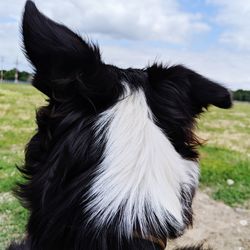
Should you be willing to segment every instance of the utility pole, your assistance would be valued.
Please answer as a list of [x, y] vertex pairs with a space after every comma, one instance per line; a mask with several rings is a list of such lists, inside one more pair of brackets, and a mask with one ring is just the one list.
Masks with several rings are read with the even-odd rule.
[[3, 82], [3, 66], [4, 58], [2, 55], [1, 60], [1, 71], [0, 78], [0, 82]]
[[13, 82], [18, 83], [18, 58], [17, 56], [16, 65], [15, 77], [15, 81]]

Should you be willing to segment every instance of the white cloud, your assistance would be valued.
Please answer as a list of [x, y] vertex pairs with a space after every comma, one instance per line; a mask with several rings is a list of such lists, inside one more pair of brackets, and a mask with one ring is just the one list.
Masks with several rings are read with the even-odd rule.
[[20, 22], [22, 11], [24, 6], [25, 0], [10, 0], [6, 1], [1, 1], [0, 4], [0, 57], [4, 59], [4, 68], [13, 68], [17, 59], [19, 60], [19, 66], [23, 69], [28, 67], [28, 63], [27, 63], [21, 50], [21, 43], [20, 26]]
[[[143, 41], [148, 40], [154, 40], [181, 44], [188, 43], [195, 34], [205, 32], [209, 30], [209, 26], [202, 20], [202, 16], [198, 14], [187, 13], [181, 10], [177, 0], [146, 0], [142, 2], [138, 0], [119, 0], [121, 1], [109, 0], [104, 1], [98, 0], [69, 0], [65, 1], [57, 0], [36, 0], [37, 7], [43, 12], [50, 17], [69, 26], [73, 29], [84, 35], [100, 39], [107, 38], [115, 40], [114, 43], [118, 40], [122, 39]], [[22, 66], [27, 67], [20, 49], [21, 43], [19, 28], [23, 9], [26, 0], [10, 0], [6, 1], [0, 1], [0, 56], [4, 56], [5, 64], [9, 67], [19, 56]]]
[[21, 50], [21, 38], [19, 34], [19, 28], [17, 24], [12, 22], [8, 22], [4, 23], [0, 23], [0, 53], [1, 60], [3, 58], [4, 62], [4, 66], [7, 68], [13, 68], [17, 59], [18, 59], [20, 64], [21, 68], [27, 68], [28, 64], [24, 57], [24, 56]]
[[104, 34], [117, 39], [143, 40], [143, 39], [163, 41], [173, 43], [183, 43], [192, 38], [192, 35], [208, 31], [211, 28], [202, 20], [202, 16], [195, 14], [182, 11], [177, 0], [144, 0], [143, 2], [138, 0], [119, 0], [121, 1], [109, 0], [104, 1], [96, 0], [72, 0], [64, 1], [62, 6], [61, 0], [47, 1], [36, 1], [41, 8], [50, 16], [59, 21], [63, 21], [81, 32], [85, 32], [89, 34]]
[[239, 88], [250, 89], [250, 79], [249, 70], [250, 54], [229, 53], [227, 50], [215, 49], [209, 50], [205, 52], [194, 52], [186, 50], [169, 49], [146, 47], [138, 46], [127, 48], [116, 46], [103, 46], [103, 57], [106, 63], [114, 63], [121, 67], [128, 67], [132, 66], [142, 68], [156, 61], [165, 63], [170, 65], [177, 64], [183, 64], [205, 76], [214, 80], [234, 90]]
[[[197, 52], [180, 49], [172, 49], [168, 47], [169, 42], [183, 48], [192, 43], [192, 38], [208, 32], [210, 28], [206, 23], [201, 14], [185, 12], [178, 3], [178, 0], [147, 0], [143, 1], [135, 0], [122, 0], [118, 1], [112, 0], [69, 0], [65, 1], [53, 0], [36, 0], [38, 8], [52, 18], [67, 25], [83, 34], [87, 34], [97, 39], [102, 46], [103, 55], [106, 61], [124, 67], [143, 67], [156, 59], [166, 62], [175, 63], [183, 63], [203, 74], [219, 81], [234, 89], [239, 88], [250, 88], [249, 69], [250, 56], [246, 53], [217, 48]], [[20, 47], [19, 25], [25, 0], [9, 0], [0, 2], [0, 55], [5, 57], [5, 67], [9, 68], [13, 66], [18, 55], [21, 69], [27, 69], [28, 62], [24, 59]], [[228, 0], [207, 0], [211, 3], [216, 4], [220, 3], [220, 8], [216, 20], [227, 27], [221, 38], [224, 42], [229, 39], [231, 44], [236, 42], [237, 35], [234, 39], [228, 35], [233, 34], [238, 30], [241, 34], [242, 40], [250, 43], [247, 38], [247, 24], [242, 13], [238, 16], [232, 12], [234, 8], [238, 14], [241, 10], [239, 2], [246, 7], [246, 1], [240, 0], [236, 1]], [[149, 40], [161, 41], [160, 47], [150, 43]], [[130, 40], [129, 44], [121, 45], [124, 40]], [[247, 7], [244, 11], [248, 13]], [[107, 45], [107, 36], [109, 44]]]
[[225, 28], [224, 32], [221, 34], [220, 41], [223, 43], [233, 46], [238, 49], [243, 50], [250, 50], [250, 21], [249, 23], [250, 17], [250, 1], [244, 0], [207, 0], [208, 3], [213, 4], [219, 7], [217, 14], [215, 19], [218, 24], [219, 25]]

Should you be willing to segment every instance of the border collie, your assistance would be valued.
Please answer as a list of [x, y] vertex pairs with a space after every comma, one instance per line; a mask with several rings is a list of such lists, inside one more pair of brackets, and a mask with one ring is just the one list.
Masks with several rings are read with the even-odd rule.
[[16, 192], [23, 205], [30, 211], [26, 238], [19, 244], [13, 243], [8, 249], [51, 250], [140, 250], [164, 249], [168, 239], [175, 238], [183, 234], [185, 229], [192, 224], [192, 200], [198, 185], [199, 171], [197, 146], [201, 145], [194, 133], [196, 119], [210, 104], [222, 108], [229, 108], [232, 104], [230, 92], [222, 86], [181, 65], [169, 66], [154, 64], [143, 69], [123, 69], [103, 63], [98, 46], [86, 41], [66, 27], [51, 20], [39, 12], [32, 1], [27, 1], [23, 17], [22, 27], [24, 50], [35, 70], [33, 85], [48, 97], [47, 105], [39, 109], [36, 116], [37, 131], [26, 147], [25, 164], [20, 169], [26, 181], [19, 184]]

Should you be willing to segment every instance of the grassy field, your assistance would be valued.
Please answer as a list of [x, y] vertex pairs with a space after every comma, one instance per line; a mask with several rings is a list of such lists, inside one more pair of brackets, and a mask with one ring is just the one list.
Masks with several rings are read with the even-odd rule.
[[[232, 206], [248, 206], [250, 198], [250, 115], [250, 103], [235, 103], [234, 109], [228, 110], [220, 110], [211, 106], [210, 112], [203, 116], [199, 124], [198, 133], [201, 138], [209, 140], [201, 149], [201, 188], [207, 190], [215, 199], [219, 199]], [[0, 84], [0, 249], [4, 249], [4, 247], [11, 239], [19, 237], [24, 230], [27, 213], [18, 203], [15, 198], [11, 195], [11, 191], [16, 181], [20, 178], [14, 166], [22, 164], [24, 146], [34, 132], [35, 126], [34, 117], [36, 108], [44, 103], [44, 98], [40, 93], [30, 86], [26, 85], [11, 85]], [[232, 179], [235, 183], [230, 186], [226, 183], [228, 179]]]

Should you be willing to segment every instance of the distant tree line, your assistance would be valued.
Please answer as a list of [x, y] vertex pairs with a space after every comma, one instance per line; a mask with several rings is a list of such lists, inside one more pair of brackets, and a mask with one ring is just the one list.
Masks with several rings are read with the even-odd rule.
[[[15, 77], [16, 69], [12, 69], [10, 70], [3, 70], [3, 80], [14, 81], [15, 79]], [[29, 73], [25, 71], [18, 71], [18, 80], [21, 81], [29, 81], [31, 79], [32, 75]]]
[[238, 90], [233, 92], [233, 98], [234, 100], [243, 101], [250, 102], [250, 90], [244, 90], [240, 89]]
[[[234, 100], [250, 102], [250, 90], [244, 90], [240, 89], [233, 92], [233, 98]], [[4, 80], [13, 81], [15, 80], [15, 77], [16, 69], [13, 69], [9, 70], [3, 70], [3, 78]], [[18, 80], [26, 82], [31, 80], [32, 76], [31, 74], [25, 71], [18, 71]]]

